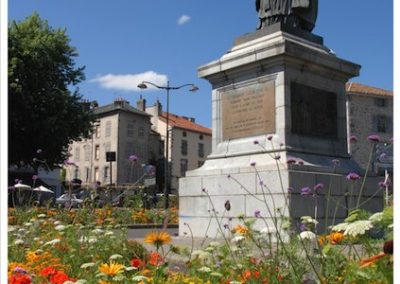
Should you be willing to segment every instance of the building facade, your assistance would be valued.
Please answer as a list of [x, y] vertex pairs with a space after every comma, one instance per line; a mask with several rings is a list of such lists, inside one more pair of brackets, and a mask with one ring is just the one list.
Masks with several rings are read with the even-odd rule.
[[[371, 151], [373, 151], [373, 153], [369, 169], [379, 173], [380, 170], [375, 165], [387, 163], [390, 171], [391, 158], [390, 156], [393, 150], [392, 146], [393, 128], [393, 92], [386, 90], [368, 86], [353, 82], [346, 84], [347, 108], [347, 121], [348, 137], [353, 137], [353, 139], [349, 139], [349, 143], [348, 148], [350, 153], [363, 169], [367, 168]], [[373, 144], [365, 138], [372, 134], [380, 135], [382, 142], [377, 144]], [[380, 158], [386, 155], [386, 161]], [[357, 138], [357, 142], [353, 141]]]
[[[93, 126], [93, 130], [89, 139], [84, 139], [72, 143], [69, 148], [70, 154], [70, 159], [77, 166], [68, 166], [66, 177], [69, 180], [76, 178], [81, 180], [85, 184], [99, 183], [103, 185], [111, 184], [119, 186], [126, 184], [132, 184], [142, 176], [143, 172], [142, 164], [148, 164], [152, 159], [156, 159], [159, 155], [158, 150], [152, 147], [159, 147], [156, 140], [160, 140], [159, 136], [151, 131], [150, 115], [129, 105], [129, 102], [122, 99], [117, 99], [111, 104], [95, 108], [94, 113], [96, 120]], [[116, 152], [116, 161], [111, 163], [106, 160], [106, 152]]]
[[[169, 116], [168, 128], [170, 133], [169, 138], [169, 152], [168, 156], [170, 176], [170, 184], [171, 192], [174, 192], [178, 190], [179, 178], [185, 176], [186, 171], [195, 169], [201, 167], [207, 157], [211, 152], [211, 138], [212, 130], [196, 123], [194, 118], [180, 116], [170, 113]], [[147, 107], [139, 102], [137, 106], [142, 105], [148, 114], [152, 116], [151, 121], [153, 130], [161, 135], [161, 139], [165, 142], [167, 127], [167, 113], [163, 112], [161, 103], [158, 100], [153, 106]]]

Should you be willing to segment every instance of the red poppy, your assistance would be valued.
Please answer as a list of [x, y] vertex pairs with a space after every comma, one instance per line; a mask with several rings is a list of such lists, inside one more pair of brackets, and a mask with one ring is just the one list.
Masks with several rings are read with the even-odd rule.
[[67, 281], [74, 281], [74, 279], [69, 278], [67, 274], [66, 274], [62, 271], [57, 271], [57, 273], [50, 278], [50, 282], [53, 284], [62, 284]]
[[53, 275], [57, 273], [57, 271], [54, 267], [50, 266], [45, 268], [40, 272], [40, 274], [41, 276], [48, 277]]
[[13, 284], [31, 284], [32, 282], [30, 276], [25, 274], [21, 274], [17, 273], [19, 274], [12, 275], [8, 283]]
[[144, 263], [142, 260], [137, 258], [133, 258], [131, 261], [131, 266], [137, 268], [141, 267], [145, 264]]

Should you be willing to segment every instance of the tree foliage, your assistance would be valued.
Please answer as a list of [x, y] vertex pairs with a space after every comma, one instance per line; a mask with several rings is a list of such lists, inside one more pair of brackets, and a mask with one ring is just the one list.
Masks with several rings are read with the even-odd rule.
[[8, 26], [9, 38], [9, 61], [8, 65], [9, 87], [9, 164], [18, 166], [25, 165], [35, 166], [33, 160], [37, 155], [37, 150], [40, 149], [49, 166], [63, 162], [67, 155], [68, 144], [73, 140], [78, 140], [82, 135], [86, 135], [89, 131], [91, 122], [91, 116], [88, 104], [83, 101], [77, 86], [84, 78], [84, 67], [75, 67], [75, 59], [78, 55], [75, 48], [70, 45], [70, 41], [65, 29], [53, 29], [46, 20], [41, 19], [36, 13], [20, 22], [13, 21]]

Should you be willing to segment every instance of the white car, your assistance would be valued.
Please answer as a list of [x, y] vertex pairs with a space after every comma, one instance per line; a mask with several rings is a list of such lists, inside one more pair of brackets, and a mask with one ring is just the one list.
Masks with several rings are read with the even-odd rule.
[[83, 200], [82, 199], [78, 199], [75, 194], [70, 194], [72, 195], [67, 194], [63, 194], [58, 198], [56, 200], [56, 204], [61, 204], [67, 207], [71, 206], [74, 207], [79, 207], [83, 202]]

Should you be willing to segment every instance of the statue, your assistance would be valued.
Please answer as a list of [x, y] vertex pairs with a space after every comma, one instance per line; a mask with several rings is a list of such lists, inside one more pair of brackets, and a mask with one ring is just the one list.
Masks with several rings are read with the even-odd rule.
[[259, 25], [257, 29], [263, 28], [279, 22], [282, 22], [291, 26], [302, 29], [309, 32], [313, 30], [316, 21], [318, 8], [318, 0], [256, 0], [256, 9], [259, 15]]

